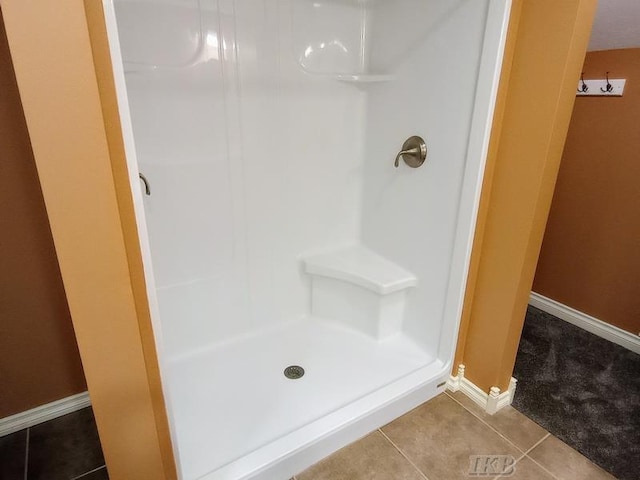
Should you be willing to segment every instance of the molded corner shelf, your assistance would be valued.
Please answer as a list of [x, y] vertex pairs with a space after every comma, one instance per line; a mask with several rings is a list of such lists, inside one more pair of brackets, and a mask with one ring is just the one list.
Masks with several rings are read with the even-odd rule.
[[361, 84], [366, 84], [386, 82], [393, 80], [396, 76], [389, 74], [336, 74], [332, 77], [339, 81], [350, 83]]
[[330, 252], [302, 258], [306, 273], [350, 282], [380, 295], [385, 295], [417, 285], [417, 279], [415, 275], [367, 248], [362, 246], [352, 246]]
[[384, 73], [347, 73], [325, 72], [320, 72], [310, 71], [303, 68], [305, 73], [311, 76], [347, 83], [361, 86], [392, 81], [396, 78], [396, 75]]

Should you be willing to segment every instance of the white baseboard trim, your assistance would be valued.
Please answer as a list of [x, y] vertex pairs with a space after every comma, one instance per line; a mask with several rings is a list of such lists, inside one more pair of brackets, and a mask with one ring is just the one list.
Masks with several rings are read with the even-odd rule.
[[535, 307], [570, 323], [600, 337], [619, 345], [640, 355], [640, 337], [610, 324], [546, 297], [534, 292], [531, 292], [529, 304]]
[[511, 404], [515, 393], [517, 380], [512, 377], [507, 391], [503, 392], [497, 387], [491, 387], [489, 394], [485, 392], [465, 377], [465, 365], [460, 364], [456, 376], [450, 376], [447, 385], [447, 389], [454, 392], [460, 391], [481, 407], [483, 410], [492, 415], [501, 409]]
[[13, 433], [18, 431], [84, 408], [91, 404], [88, 392], [84, 392], [71, 396], [16, 414], [0, 419], [0, 437]]

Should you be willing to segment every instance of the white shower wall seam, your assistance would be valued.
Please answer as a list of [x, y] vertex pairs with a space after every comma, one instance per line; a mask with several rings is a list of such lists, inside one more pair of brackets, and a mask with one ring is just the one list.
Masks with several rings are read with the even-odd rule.
[[[305, 289], [312, 290], [313, 280], [298, 265], [301, 255], [361, 244], [418, 276], [418, 286], [407, 289], [402, 329], [394, 337], [372, 340], [366, 334], [332, 321], [311, 316], [311, 312], [281, 318], [280, 323], [265, 323], [260, 317], [248, 322], [252, 329], [219, 330], [231, 332], [231, 337], [209, 338], [208, 343], [192, 341], [180, 350], [175, 340], [175, 325], [167, 332], [167, 312], [158, 300], [158, 286], [166, 292], [187, 284], [209, 281], [207, 276], [166, 278], [166, 263], [156, 270], [139, 176], [136, 128], [141, 128], [139, 99], [132, 118], [114, 0], [103, 0], [127, 161], [142, 254], [144, 271], [173, 446], [179, 479], [286, 479], [346, 444], [368, 433], [434, 396], [444, 388], [441, 384], [448, 378], [456, 343], [506, 35], [511, 0], [459, 0], [454, 2], [399, 0], [385, 4], [382, 2], [321, 0], [266, 0], [259, 9], [248, 0], [115, 0], [134, 19], [137, 9], [155, 4], [187, 5], [175, 18], [189, 22], [189, 2], [198, 6], [199, 40], [213, 65], [235, 69], [232, 75], [219, 73], [225, 92], [222, 100], [237, 108], [237, 117], [222, 116], [226, 123], [227, 152], [238, 164], [228, 161], [230, 182], [236, 181], [244, 190], [263, 166], [255, 161], [256, 138], [267, 142], [265, 151], [288, 157], [281, 161], [265, 153], [264, 160], [273, 161], [275, 173], [262, 172], [266, 186], [288, 188], [287, 181], [309, 174], [317, 184], [335, 187], [336, 194], [347, 206], [334, 224], [321, 202], [300, 198], [300, 211], [273, 211], [274, 219], [281, 222], [283, 235], [291, 235], [305, 244], [301, 234], [287, 222], [290, 218], [304, 219], [300, 227], [326, 236], [327, 240], [290, 253], [277, 241], [277, 235], [265, 236], [262, 243], [255, 243], [260, 225], [249, 225], [256, 211], [268, 215], [268, 205], [287, 205], [294, 198], [288, 191], [273, 199], [266, 198], [264, 210], [256, 202], [256, 183], [234, 200], [240, 200], [244, 225], [236, 217], [229, 224], [233, 235], [247, 235], [240, 251], [248, 257], [240, 262], [246, 271], [246, 295], [258, 295], [249, 312], [263, 309], [269, 315], [279, 309], [276, 279], [293, 280], [296, 272], [301, 284], [286, 292], [293, 297]], [[215, 435], [219, 425], [202, 415], [202, 402], [209, 402], [209, 410], [217, 410], [223, 417], [237, 416], [244, 437], [236, 440], [249, 445], [244, 450], [227, 450], [225, 460], [208, 466], [207, 457], [215, 457], [224, 448], [224, 442], [202, 445], [209, 440], [203, 431], [193, 434], [200, 424], [208, 424], [209, 435]], [[246, 115], [258, 106], [273, 108], [274, 118], [265, 124], [297, 125], [293, 130], [308, 136], [310, 141], [327, 138], [319, 150], [337, 154], [340, 162], [309, 151], [307, 160], [300, 152], [298, 140], [276, 130], [272, 136], [259, 132], [260, 121], [270, 117], [258, 113], [255, 120]], [[362, 124], [354, 126], [352, 144], [337, 128], [315, 126], [313, 120], [286, 105], [289, 95], [293, 104], [305, 104], [305, 112], [315, 112], [320, 119], [324, 102], [345, 118], [361, 118]], [[430, 150], [424, 166], [414, 170], [403, 164], [394, 170], [392, 161], [405, 137], [422, 134]], [[413, 26], [424, 27], [425, 34], [399, 40], [400, 47], [389, 42], [397, 32], [391, 27], [401, 16], [401, 8], [416, 7], [432, 14], [413, 21]], [[426, 240], [425, 254], [406, 237], [393, 238], [385, 232], [406, 232], [406, 224], [426, 218], [439, 241], [418, 228], [417, 237]], [[307, 375], [296, 382], [282, 378], [282, 367], [315, 349], [326, 353], [324, 358], [308, 358]], [[256, 378], [250, 378], [255, 362], [242, 363], [262, 347], [281, 344], [292, 351], [267, 354]], [[443, 200], [452, 174], [459, 178], [459, 195], [455, 205], [433, 205], [440, 187]], [[249, 374], [247, 381], [240, 383], [223, 372], [206, 373], [217, 364], [225, 363]], [[407, 78], [414, 67], [402, 55], [423, 56], [435, 62], [420, 68], [421, 78]], [[412, 107], [398, 90], [413, 92], [409, 97], [424, 106], [409, 120], [401, 118], [405, 108]], [[356, 38], [349, 37], [351, 8], [371, 8], [356, 15], [363, 23]], [[360, 390], [346, 388], [350, 381], [336, 378], [337, 371], [365, 376]], [[161, 177], [151, 174], [152, 199], [161, 197], [168, 191]], [[258, 49], [251, 51], [261, 34], [278, 38], [274, 44], [262, 45], [263, 59]], [[285, 425], [288, 412], [281, 405], [297, 396], [304, 401], [290, 404], [291, 416], [303, 420]], [[286, 268], [264, 255], [271, 245], [279, 258], [287, 258]], [[476, 70], [458, 59], [447, 59], [447, 55], [470, 55]], [[453, 224], [453, 229], [437, 222], [437, 209], [451, 213], [443, 216]], [[237, 387], [237, 397], [226, 403], [217, 397]], [[479, 46], [472, 43], [474, 33], [483, 39], [476, 58], [467, 52]], [[317, 395], [327, 395], [325, 403], [332, 407], [324, 411], [314, 402]], [[467, 131], [463, 155], [454, 133]], [[366, 371], [373, 365], [387, 376], [377, 380]], [[147, 168], [153, 170], [148, 144], [142, 146]], [[278, 92], [270, 99], [260, 88], [267, 89], [272, 81]], [[252, 399], [256, 392], [276, 391], [276, 396]], [[430, 264], [419, 255], [431, 255], [435, 273], [428, 277]], [[153, 75], [156, 68], [131, 74], [142, 78]], [[257, 87], [251, 76], [262, 68], [261, 84]], [[294, 305], [311, 305], [311, 292]], [[436, 322], [435, 337], [421, 330]], [[322, 52], [331, 48], [348, 53], [331, 56]], [[451, 90], [435, 93], [438, 80]], [[343, 146], [357, 157], [339, 157]], [[199, 358], [214, 365], [206, 368], [193, 362]], [[218, 378], [218, 385], [202, 385], [202, 381]], [[220, 288], [214, 279], [201, 288]], [[207, 22], [217, 21], [218, 27], [205, 31]], [[468, 127], [459, 127], [460, 117], [464, 113]], [[160, 79], [147, 85], [165, 89]], [[242, 424], [242, 416], [255, 416], [252, 422]], [[326, 197], [335, 209], [343, 204]], [[460, 73], [460, 78], [449, 78], [446, 72]], [[277, 377], [263, 382], [273, 369]], [[225, 47], [233, 50], [231, 58], [225, 57]], [[188, 414], [189, 406], [197, 413], [193, 419]], [[198, 292], [188, 294], [189, 299], [200, 298]], [[324, 137], [318, 134], [318, 127], [327, 130]], [[328, 37], [323, 29], [336, 28]], [[472, 102], [447, 97], [458, 95]], [[450, 155], [454, 166], [446, 170]], [[386, 26], [375, 21], [384, 16]], [[183, 390], [194, 389], [191, 398]], [[140, 56], [144, 45], [133, 52]], [[203, 85], [191, 83], [193, 91]], [[335, 301], [356, 301], [350, 297]], [[183, 211], [184, 216], [199, 212]]]

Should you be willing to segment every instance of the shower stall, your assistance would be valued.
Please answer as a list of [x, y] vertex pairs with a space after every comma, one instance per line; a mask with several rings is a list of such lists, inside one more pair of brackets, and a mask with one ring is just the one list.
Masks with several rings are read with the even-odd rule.
[[183, 480], [286, 479], [332, 452], [442, 392], [451, 371], [510, 5], [508, 0], [103, 0], [164, 391], [179, 475]]

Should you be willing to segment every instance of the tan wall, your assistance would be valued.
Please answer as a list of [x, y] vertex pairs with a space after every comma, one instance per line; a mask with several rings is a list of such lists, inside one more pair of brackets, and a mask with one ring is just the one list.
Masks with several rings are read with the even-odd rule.
[[624, 96], [620, 98], [578, 97], [575, 104], [534, 283], [533, 291], [636, 334], [640, 331], [640, 49], [622, 49], [587, 53], [584, 66], [585, 78], [604, 78], [605, 72], [610, 71], [610, 78], [627, 78]]
[[77, 0], [58, 0], [51, 2], [16, 0], [0, 0], [21, 99], [71, 315], [110, 478], [114, 480], [170, 480], [176, 477], [150, 322], [136, 230], [132, 220], [132, 207], [118, 121], [114, 116], [114, 89], [111, 77], [96, 79], [97, 72], [108, 72], [101, 2], [87, 0], [86, 5]]
[[2, 14], [0, 10], [0, 233], [0, 413], [1, 418], [87, 390], [54, 247], [8, 47]]
[[515, 38], [511, 37], [513, 60], [508, 78], [503, 75], [500, 87], [498, 110], [493, 131], [472, 258], [472, 263], [455, 362], [466, 364], [466, 377], [485, 391], [494, 385], [505, 390], [512, 372], [528, 300], [575, 96], [575, 86], [583, 62], [597, 0], [515, 0], [514, 8], [521, 8]]

